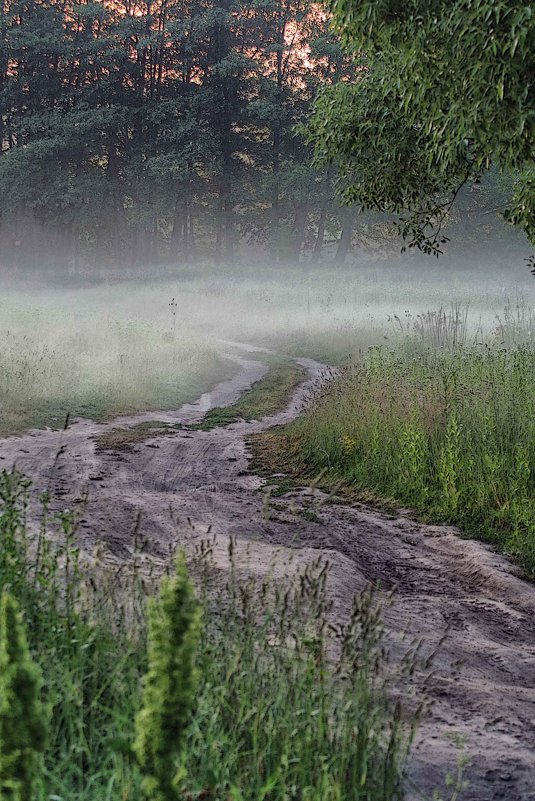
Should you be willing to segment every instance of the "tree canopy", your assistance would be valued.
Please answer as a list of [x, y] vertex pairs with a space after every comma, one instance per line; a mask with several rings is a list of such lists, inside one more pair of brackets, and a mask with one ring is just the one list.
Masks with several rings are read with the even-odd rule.
[[444, 240], [441, 226], [463, 184], [477, 180], [493, 166], [511, 179], [511, 192], [505, 217], [535, 241], [535, 102], [533, 56], [535, 49], [535, 10], [532, 3], [519, 0], [330, 0], [336, 32], [359, 66], [356, 80], [322, 88], [309, 130], [309, 140], [315, 147], [317, 166], [335, 162], [342, 176], [342, 192], [346, 202], [358, 202], [364, 208], [396, 213], [401, 232], [410, 246], [438, 255]]
[[[333, 0], [336, 31], [327, 12], [313, 0], [49, 0], [5, 0], [0, 5], [0, 193], [0, 259], [3, 264], [41, 267], [44, 260], [83, 270], [97, 264], [189, 263], [193, 260], [232, 261], [254, 249], [274, 262], [319, 258], [330, 247], [340, 263], [356, 242], [397, 249], [389, 221], [375, 212], [398, 212], [403, 233], [422, 249], [439, 249], [441, 221], [462, 181], [480, 176], [490, 163], [504, 170], [514, 191], [509, 218], [533, 234], [533, 85], [528, 61], [533, 44], [533, 15], [528, 5], [478, 0], [446, 2], [360, 2]], [[332, 158], [342, 171], [341, 188], [347, 208], [341, 207]], [[356, 221], [358, 203], [369, 211]], [[318, 94], [317, 113], [309, 124]]]

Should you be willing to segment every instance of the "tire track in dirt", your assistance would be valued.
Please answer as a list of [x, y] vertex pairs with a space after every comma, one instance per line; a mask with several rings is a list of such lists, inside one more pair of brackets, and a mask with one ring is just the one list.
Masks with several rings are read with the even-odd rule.
[[354, 593], [373, 581], [385, 592], [396, 586], [395, 598], [385, 613], [387, 635], [394, 657], [404, 650], [400, 635], [422, 640], [422, 654], [431, 654], [446, 631], [447, 635], [435, 659], [435, 674], [430, 689], [433, 705], [421, 725], [410, 765], [408, 799], [430, 798], [434, 788], [442, 788], [446, 771], [455, 769], [456, 747], [449, 737], [461, 734], [473, 764], [465, 773], [470, 784], [461, 797], [467, 801], [535, 801], [535, 587], [517, 576], [513, 567], [481, 543], [459, 538], [453, 528], [422, 525], [402, 515], [392, 517], [365, 506], [350, 507], [330, 502], [320, 491], [303, 488], [277, 498], [276, 510], [266, 519], [262, 479], [249, 472], [247, 437], [296, 418], [312, 388], [327, 377], [326, 367], [309, 359], [297, 359], [310, 375], [284, 411], [261, 421], [239, 422], [209, 431], [172, 429], [121, 452], [97, 449], [95, 441], [108, 431], [160, 420], [170, 425], [198, 423], [209, 408], [231, 404], [267, 371], [265, 364], [253, 358], [256, 349], [241, 346], [245, 356], [236, 356], [235, 350], [229, 357], [241, 367], [237, 375], [176, 412], [138, 414], [102, 424], [76, 419], [66, 432], [42, 430], [0, 441], [0, 468], [15, 465], [33, 480], [28, 520], [36, 526], [39, 514], [38, 493], [49, 490], [53, 509], [76, 508], [87, 492], [79, 530], [80, 545], [88, 552], [103, 544], [111, 560], [125, 561], [133, 555], [133, 531], [141, 513], [140, 532], [147, 540], [147, 551], [161, 566], [178, 542], [191, 552], [210, 528], [217, 537], [215, 561], [225, 570], [229, 537], [236, 537], [242, 573], [261, 576], [272, 570], [274, 558], [280, 571], [295, 570], [320, 554], [331, 562], [329, 589], [337, 616], [348, 611]]

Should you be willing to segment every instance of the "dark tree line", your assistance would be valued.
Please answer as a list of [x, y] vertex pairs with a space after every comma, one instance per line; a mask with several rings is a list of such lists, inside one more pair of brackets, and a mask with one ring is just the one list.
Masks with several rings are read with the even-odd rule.
[[107, 2], [60, 0], [2, 0], [0, 7], [0, 255], [13, 263], [38, 263], [47, 252], [75, 264], [90, 264], [94, 261], [185, 262], [195, 258], [231, 262], [250, 245], [260, 246], [275, 260], [319, 257], [327, 242], [336, 240], [340, 259], [350, 246], [354, 212], [341, 209], [335, 197], [333, 172], [312, 167], [311, 152], [298, 128], [308, 120], [319, 86], [350, 79], [353, 68], [329, 30], [328, 20], [310, 0], [111, 0]]

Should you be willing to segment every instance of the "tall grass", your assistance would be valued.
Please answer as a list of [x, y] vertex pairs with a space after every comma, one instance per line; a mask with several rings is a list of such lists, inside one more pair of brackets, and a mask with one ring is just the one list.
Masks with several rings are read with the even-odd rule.
[[67, 413], [99, 419], [114, 414], [149, 409], [178, 408], [182, 403], [193, 399], [211, 384], [231, 371], [232, 367], [222, 360], [209, 340], [183, 326], [174, 331], [138, 321], [117, 321], [106, 319], [76, 319], [68, 316], [63, 321], [55, 320], [56, 328], [49, 320], [36, 330], [0, 331], [0, 436], [33, 427], [61, 424]]
[[436, 319], [435, 336], [444, 335], [439, 346], [429, 346], [427, 335], [405, 337], [397, 348], [372, 348], [363, 362], [345, 373], [291, 429], [301, 461], [312, 472], [325, 469], [358, 488], [417, 510], [435, 521], [457, 524], [466, 532], [497, 545], [516, 559], [530, 576], [535, 576], [535, 350], [525, 345], [508, 348], [494, 342], [480, 345], [460, 345], [440, 314]]
[[[177, 775], [176, 798], [242, 801], [346, 801], [391, 801], [402, 796], [402, 777], [412, 729], [403, 722], [399, 704], [390, 702], [385, 681], [380, 613], [369, 592], [356, 598], [349, 620], [333, 629], [326, 589], [328, 566], [318, 561], [294, 578], [274, 577], [260, 585], [240, 577], [232, 541], [229, 549], [230, 579], [223, 581], [212, 560], [213, 541], [202, 543], [192, 565], [205, 618], [196, 658], [199, 675], [194, 711], [188, 717], [181, 763], [168, 767], [168, 775]], [[142, 800], [142, 775], [135, 757], [134, 722], [142, 704], [142, 682], [148, 666], [145, 601], [154, 580], [144, 556], [136, 556], [131, 570], [106, 568], [101, 557], [85, 558], [75, 547], [76, 525], [71, 514], [49, 515], [45, 496], [41, 531], [31, 536], [24, 521], [28, 484], [18, 473], [0, 473], [0, 590], [15, 598], [23, 614], [32, 656], [44, 673], [44, 700], [51, 708], [49, 745], [46, 751], [42, 793], [34, 801], [81, 801]], [[153, 647], [145, 703], [157, 701], [159, 719], [169, 715], [155, 688], [155, 636], [165, 639], [164, 652], [173, 647], [158, 618], [159, 611], [172, 605], [173, 593], [165, 589], [160, 604], [153, 604], [150, 624]], [[177, 749], [170, 743], [157, 753], [173, 754]], [[144, 719], [138, 718], [138, 738]]]

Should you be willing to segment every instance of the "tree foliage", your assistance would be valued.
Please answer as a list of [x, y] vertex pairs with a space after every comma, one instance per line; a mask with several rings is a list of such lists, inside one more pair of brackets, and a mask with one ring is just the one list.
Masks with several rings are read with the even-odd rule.
[[359, 202], [363, 207], [397, 213], [401, 231], [410, 244], [427, 252], [438, 253], [442, 243], [441, 224], [463, 184], [477, 180], [493, 165], [513, 177], [513, 193], [505, 216], [535, 241], [535, 100], [533, 58], [535, 47], [535, 12], [531, 3], [520, 0], [352, 0], [330, 0], [336, 29], [347, 49], [361, 65], [357, 80], [322, 89], [308, 137], [315, 146], [318, 166], [334, 160], [344, 177], [343, 194], [347, 202]]
[[126, 259], [135, 264], [167, 260], [174, 263], [197, 257], [232, 260], [240, 243], [262, 243], [278, 258], [314, 248], [317, 219], [328, 215], [336, 231], [339, 207], [332, 189], [332, 176], [310, 167], [310, 151], [295, 126], [306, 119], [320, 84], [351, 76], [352, 65], [312, 0], [121, 0], [111, 3], [52, 0], [6, 0], [0, 6], [0, 192], [10, 200], [0, 211], [0, 255], [7, 261], [41, 261], [47, 249], [78, 265]]

